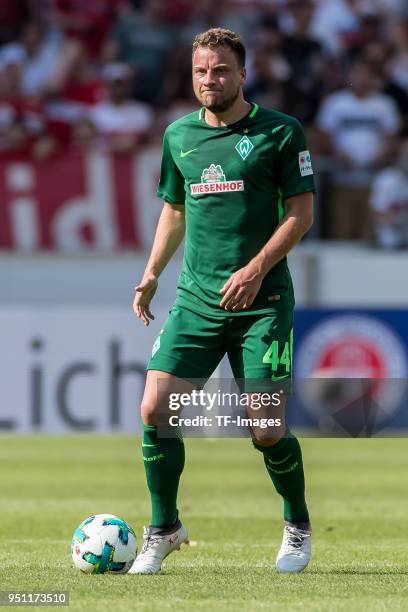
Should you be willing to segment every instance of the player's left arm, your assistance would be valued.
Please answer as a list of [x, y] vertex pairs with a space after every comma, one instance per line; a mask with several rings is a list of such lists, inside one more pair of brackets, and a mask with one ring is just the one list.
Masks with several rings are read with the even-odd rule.
[[313, 224], [313, 192], [306, 192], [287, 198], [284, 203], [285, 209], [285, 215], [269, 240], [260, 251], [248, 264], [231, 275], [221, 290], [222, 298], [220, 306], [226, 309], [235, 311], [249, 308], [253, 302], [267, 273], [282, 259], [286, 256]]

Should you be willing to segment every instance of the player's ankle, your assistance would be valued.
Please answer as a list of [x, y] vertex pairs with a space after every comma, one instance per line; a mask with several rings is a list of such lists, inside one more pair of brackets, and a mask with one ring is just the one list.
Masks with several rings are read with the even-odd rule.
[[168, 525], [161, 525], [163, 526], [150, 525], [151, 534], [154, 535], [169, 535], [177, 531], [181, 528], [182, 524], [178, 517], [177, 518], [174, 524]]
[[293, 527], [306, 531], [311, 531], [311, 524], [310, 520], [291, 520], [285, 519], [285, 525]]

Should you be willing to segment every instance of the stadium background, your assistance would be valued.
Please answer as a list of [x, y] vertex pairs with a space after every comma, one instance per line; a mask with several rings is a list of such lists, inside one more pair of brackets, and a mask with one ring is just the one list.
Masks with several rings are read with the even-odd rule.
[[[6, 432], [135, 430], [145, 361], [174, 296], [180, 253], [163, 274], [153, 308], [157, 320], [146, 330], [135, 318], [131, 309], [134, 285], [140, 280], [161, 206], [154, 193], [159, 171], [161, 137], [166, 124], [197, 107], [190, 86], [190, 46], [194, 33], [221, 24], [241, 32], [248, 48], [247, 98], [294, 114], [303, 122], [309, 139], [317, 181], [316, 220], [313, 228], [289, 258], [297, 295], [297, 325], [301, 333], [295, 346], [295, 368], [305, 376], [362, 376], [386, 378], [406, 376], [408, 339], [401, 312], [407, 308], [408, 220], [408, 11], [403, 0], [326, 0], [321, 2], [272, 0], [223, 0], [190, 3], [184, 0], [148, 1], [2, 0], [0, 7], [0, 312], [2, 334], [0, 380], [1, 389], [0, 428]], [[326, 317], [335, 317], [336, 334], [324, 334]], [[296, 363], [298, 353], [313, 355], [313, 364]], [[310, 309], [332, 309], [313, 318]], [[228, 375], [228, 369], [223, 365], [217, 374]], [[365, 325], [361, 315], [368, 316], [370, 325]], [[338, 319], [346, 308], [348, 319]], [[313, 343], [302, 351], [303, 342]]]
[[[316, 221], [311, 231], [289, 257], [297, 295], [295, 367], [296, 377], [396, 377], [405, 386], [408, 350], [407, 306], [408, 218], [407, 118], [408, 114], [408, 12], [406, 0], [194, 0], [0, 0], [0, 499], [2, 555], [0, 589], [70, 590], [72, 610], [213, 610], [306, 609], [310, 611], [406, 610], [407, 545], [403, 529], [408, 509], [406, 439], [303, 439], [302, 444], [316, 549], [310, 568], [302, 576], [277, 576], [273, 560], [281, 539], [281, 505], [247, 440], [186, 439], [188, 465], [181, 484], [180, 511], [197, 546], [169, 558], [164, 574], [157, 578], [84, 577], [70, 567], [69, 542], [76, 524], [94, 512], [111, 512], [125, 517], [138, 531], [149, 522], [149, 507], [139, 443], [135, 437], [145, 361], [173, 298], [180, 262], [180, 252], [162, 276], [153, 308], [157, 320], [146, 330], [132, 313], [133, 289], [141, 277], [162, 203], [155, 197], [163, 129], [170, 121], [196, 107], [190, 88], [190, 44], [195, 33], [220, 24], [241, 32], [248, 47], [248, 99], [297, 115], [307, 130], [317, 180]], [[401, 436], [406, 428], [406, 412], [386, 400], [386, 415]], [[314, 401], [298, 415], [301, 426], [316, 418]], [[218, 373], [228, 374], [224, 363]]]

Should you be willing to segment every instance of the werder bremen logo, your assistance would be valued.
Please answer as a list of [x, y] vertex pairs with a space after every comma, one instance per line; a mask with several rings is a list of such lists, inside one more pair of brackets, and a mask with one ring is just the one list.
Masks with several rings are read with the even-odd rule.
[[217, 164], [218, 165], [212, 164], [209, 167], [204, 169], [201, 176], [201, 181], [204, 183], [211, 183], [222, 182], [226, 181], [225, 174], [222, 169], [221, 165]]
[[243, 160], [245, 160], [249, 155], [254, 148], [253, 144], [247, 136], [243, 136], [240, 140], [235, 147], [235, 148]]

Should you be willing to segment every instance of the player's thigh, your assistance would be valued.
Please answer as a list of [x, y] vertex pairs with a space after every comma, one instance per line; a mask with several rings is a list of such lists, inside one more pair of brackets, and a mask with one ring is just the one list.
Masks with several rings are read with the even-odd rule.
[[145, 425], [156, 425], [160, 422], [166, 421], [171, 414], [170, 405], [170, 399], [175, 393], [179, 395], [185, 393], [190, 394], [195, 387], [193, 383], [177, 377], [167, 372], [155, 370], [148, 370], [145, 385], [141, 407], [141, 416], [142, 420]]
[[224, 320], [205, 316], [175, 305], [171, 310], [160, 332], [153, 345], [151, 357], [146, 369], [165, 372], [182, 379], [206, 379], [210, 377], [225, 353]]

